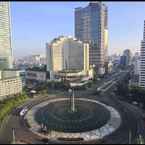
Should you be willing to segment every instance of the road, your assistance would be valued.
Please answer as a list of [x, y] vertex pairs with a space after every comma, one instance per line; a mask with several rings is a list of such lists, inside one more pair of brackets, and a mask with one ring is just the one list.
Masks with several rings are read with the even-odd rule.
[[[120, 101], [116, 99], [116, 97], [112, 95], [112, 91], [114, 88], [116, 84], [116, 82], [122, 79], [127, 75], [128, 71], [124, 71], [122, 72], [118, 72], [106, 78], [99, 81], [90, 89], [75, 92], [75, 96], [78, 97], [85, 97], [91, 99], [95, 99], [107, 104], [108, 104], [114, 107], [121, 113], [122, 119], [123, 121], [121, 126], [118, 131], [104, 139], [104, 143], [128, 143], [128, 136], [130, 129], [132, 133], [132, 143], [137, 135], [137, 132], [143, 132], [144, 134], [144, 130], [141, 130], [143, 123], [141, 119], [141, 112], [137, 109], [131, 105], [128, 104]], [[30, 108], [36, 104], [40, 104], [39, 103], [49, 99], [67, 96], [69, 96], [68, 92], [64, 92], [61, 96], [57, 95], [50, 95], [42, 97], [35, 98], [30, 100], [20, 107], [13, 111], [9, 118], [8, 122], [5, 124], [3, 129], [0, 133], [0, 144], [12, 143], [12, 131], [13, 127], [15, 129], [15, 133], [16, 139], [22, 142], [33, 144], [31, 143], [39, 143], [40, 137], [30, 132], [24, 119], [18, 116], [19, 112], [19, 108], [20, 109], [26, 106]], [[94, 93], [98, 87], [100, 87], [102, 91], [99, 95], [93, 95], [93, 91]]]

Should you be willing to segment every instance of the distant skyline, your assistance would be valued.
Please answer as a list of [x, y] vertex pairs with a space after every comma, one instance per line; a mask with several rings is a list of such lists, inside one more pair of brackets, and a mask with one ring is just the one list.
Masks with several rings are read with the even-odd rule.
[[[12, 46], [14, 55], [16, 58], [33, 54], [45, 53], [45, 43], [50, 41], [54, 38], [60, 35], [65, 35], [65, 36], [69, 35], [74, 36], [74, 9], [77, 7], [82, 7], [86, 6], [89, 2], [11, 2], [11, 10], [12, 32]], [[130, 49], [135, 52], [136, 50], [140, 49], [140, 43], [143, 38], [143, 25], [145, 18], [145, 2], [104, 2], [108, 7], [108, 16], [109, 38], [109, 54], [112, 54], [116, 52], [120, 53], [125, 49]]]

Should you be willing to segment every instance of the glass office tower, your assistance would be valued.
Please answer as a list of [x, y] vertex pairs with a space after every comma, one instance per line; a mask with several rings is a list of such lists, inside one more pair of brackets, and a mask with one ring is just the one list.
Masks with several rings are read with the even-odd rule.
[[108, 59], [107, 60], [108, 37], [108, 11], [106, 5], [105, 5], [100, 2], [90, 2], [88, 6], [84, 8], [80, 7], [76, 8], [75, 11], [75, 37], [80, 40], [86, 42], [90, 44], [89, 56], [90, 60], [90, 65], [95, 65], [98, 71], [98, 72], [102, 73], [102, 69], [105, 67], [105, 63], [106, 63]]
[[8, 2], [0, 2], [0, 70], [12, 68], [12, 53], [11, 42], [11, 38], [10, 21], [10, 3]]

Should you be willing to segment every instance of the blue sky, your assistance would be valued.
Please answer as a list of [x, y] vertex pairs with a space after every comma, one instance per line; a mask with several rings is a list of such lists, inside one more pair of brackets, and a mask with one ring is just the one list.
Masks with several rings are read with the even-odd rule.
[[[81, 6], [84, 7], [89, 3], [87, 2], [11, 2], [12, 39], [12, 45], [14, 52], [14, 56], [17, 57], [25, 56], [30, 54], [45, 53], [45, 43], [50, 41], [54, 38], [60, 35], [70, 35], [74, 36], [74, 8]], [[105, 2], [108, 7], [108, 15], [109, 37], [109, 54], [116, 53], [114, 52], [119, 52], [125, 49], [130, 49], [134, 51], [140, 48], [140, 42], [143, 36], [143, 23], [145, 19], [145, 2]]]

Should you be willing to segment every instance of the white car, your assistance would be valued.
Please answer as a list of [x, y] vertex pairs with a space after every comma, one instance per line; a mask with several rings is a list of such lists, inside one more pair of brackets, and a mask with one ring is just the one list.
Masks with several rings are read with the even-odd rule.
[[38, 93], [34, 90], [31, 90], [30, 93], [34, 94]]
[[101, 90], [100, 86], [98, 89], [97, 87], [97, 91], [101, 91]]
[[25, 109], [22, 109], [21, 113], [20, 111], [20, 116], [24, 116], [25, 114], [28, 110], [28, 108], [23, 108]]
[[134, 101], [131, 103], [134, 105], [138, 105], [138, 102]]

